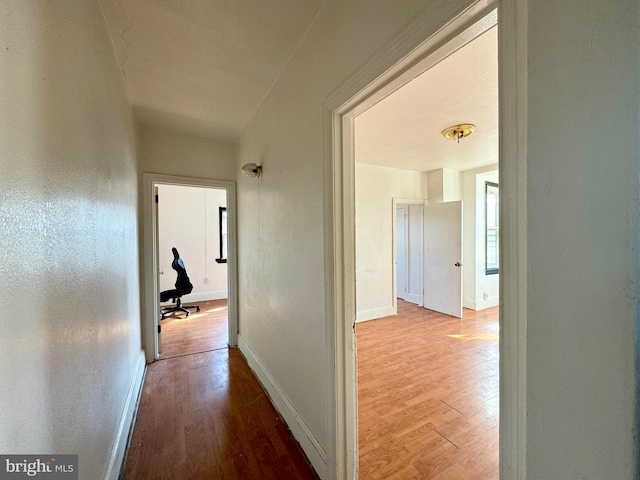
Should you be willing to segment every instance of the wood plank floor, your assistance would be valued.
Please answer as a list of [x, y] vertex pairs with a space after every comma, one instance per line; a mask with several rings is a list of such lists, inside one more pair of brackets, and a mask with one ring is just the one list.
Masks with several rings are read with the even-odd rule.
[[357, 324], [359, 424], [359, 468], [361, 480], [376, 479], [498, 480], [498, 423], [499, 419], [498, 388], [498, 307], [476, 312], [464, 309], [463, 319], [446, 316], [398, 299], [398, 315]]
[[123, 480], [170, 480], [198, 479], [250, 480], [254, 479], [293, 480], [317, 479], [283, 421], [278, 415], [238, 349], [225, 348], [217, 350], [158, 361], [148, 366], [139, 408], [123, 475]]
[[148, 366], [136, 420], [122, 478], [128, 480], [236, 479], [240, 480], [267, 479], [318, 480], [297, 444], [239, 351], [228, 347], [227, 300], [198, 302], [202, 310], [187, 317], [181, 311], [162, 320], [162, 358]]
[[171, 358], [177, 356], [203, 352], [228, 347], [227, 299], [187, 303], [184, 305], [200, 305], [200, 313], [193, 310], [188, 318], [183, 312], [174, 312], [165, 319], [160, 321], [162, 329], [160, 358]]

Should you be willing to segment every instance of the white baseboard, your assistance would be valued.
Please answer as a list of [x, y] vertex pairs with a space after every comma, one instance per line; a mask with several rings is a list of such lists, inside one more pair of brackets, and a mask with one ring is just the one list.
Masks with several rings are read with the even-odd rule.
[[249, 365], [267, 392], [274, 406], [284, 420], [296, 440], [299, 444], [317, 473], [321, 479], [327, 478], [327, 452], [304, 421], [286, 395], [268, 372], [244, 338], [239, 334], [238, 339], [238, 347], [247, 360]]
[[396, 313], [393, 306], [386, 306], [362, 311], [358, 311], [356, 315], [356, 322], [360, 322], [382, 318], [388, 316], [395, 315]]
[[485, 300], [480, 300], [476, 301], [470, 300], [464, 300], [463, 307], [473, 310], [478, 311], [499, 305], [499, 298], [498, 296], [492, 297]]
[[224, 299], [228, 298], [228, 290], [222, 291], [210, 291], [206, 292], [192, 293], [185, 295], [182, 299], [183, 303], [187, 304], [191, 303], [198, 302], [213, 300]]
[[132, 424], [137, 409], [139, 396], [141, 391], [145, 373], [146, 363], [144, 351], [141, 350], [136, 362], [133, 376], [127, 394], [123, 410], [105, 474], [103, 480], [118, 480], [121, 470]]
[[202, 301], [216, 300], [220, 299], [224, 299], [228, 298], [228, 290], [222, 291], [212, 291], [196, 293], [192, 293], [187, 295], [183, 298], [183, 302], [188, 303]]

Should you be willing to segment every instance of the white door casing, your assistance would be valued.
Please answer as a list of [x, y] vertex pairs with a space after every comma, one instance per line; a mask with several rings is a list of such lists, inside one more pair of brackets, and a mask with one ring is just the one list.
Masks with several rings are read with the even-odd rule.
[[[454, 51], [497, 24], [497, 1], [493, 0], [444, 2], [418, 18], [353, 76], [325, 100], [325, 186], [326, 236], [327, 314], [328, 350], [333, 354], [327, 358], [330, 409], [327, 428], [335, 433], [328, 438], [328, 464], [335, 465], [335, 470], [329, 472], [329, 478], [356, 480], [358, 463], [357, 420], [357, 368], [355, 342], [355, 275], [353, 247], [355, 243], [354, 120], [356, 116]], [[509, 237], [501, 240], [501, 277], [512, 282], [501, 282], [500, 429], [500, 478], [523, 480], [526, 476], [526, 309], [526, 289], [527, 285], [526, 250], [526, 149], [521, 147], [526, 140], [526, 110], [522, 92], [526, 91], [527, 12], [520, 0], [500, 3], [500, 174], [508, 201], [501, 204], [501, 225], [511, 227]]]
[[144, 283], [144, 318], [143, 322], [144, 346], [147, 363], [153, 362], [159, 355], [159, 340], [158, 335], [159, 315], [158, 249], [157, 228], [157, 209], [155, 201], [155, 186], [159, 184], [217, 188], [227, 190], [228, 228], [228, 255], [227, 260], [228, 274], [228, 324], [229, 346], [236, 346], [238, 334], [238, 314], [236, 236], [236, 182], [148, 173], [143, 173], [143, 261]]
[[462, 201], [428, 204], [424, 205], [424, 240], [425, 244], [424, 263], [424, 304], [425, 308], [457, 317], [462, 319]]
[[[159, 245], [160, 231], [160, 224], [159, 219], [160, 219], [158, 198], [159, 194], [159, 189], [157, 185], [154, 185], [155, 211], [155, 222], [156, 227], [154, 231], [155, 245]], [[155, 251], [156, 272], [158, 276], [158, 280], [156, 286], [156, 293], [158, 300], [160, 297], [160, 275], [164, 275], [163, 271], [159, 270], [158, 266], [160, 265], [159, 250], [157, 247]], [[161, 325], [158, 323], [157, 338], [157, 352], [159, 356], [162, 352], [161, 331]]]

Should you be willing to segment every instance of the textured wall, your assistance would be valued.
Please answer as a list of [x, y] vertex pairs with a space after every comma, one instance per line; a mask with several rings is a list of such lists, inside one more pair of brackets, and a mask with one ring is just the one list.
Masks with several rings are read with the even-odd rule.
[[382, 167], [368, 164], [356, 163], [356, 303], [358, 320], [366, 320], [390, 314], [394, 309], [395, 286], [393, 282], [393, 259], [392, 236], [395, 226], [392, 221], [393, 207], [393, 197], [427, 200], [427, 193], [421, 172]]
[[528, 470], [534, 479], [616, 479], [637, 478], [637, 407], [636, 378], [638, 303], [638, 220], [640, 216], [638, 182], [640, 175], [640, 4], [635, 0], [574, 0], [559, 2], [552, 0], [527, 0], [528, 10], [527, 165], [528, 244], [528, 410]]
[[246, 129], [240, 145], [239, 165], [249, 162], [263, 163], [265, 175], [259, 180], [238, 176], [239, 294], [240, 333], [251, 347], [265, 368], [321, 445], [327, 447], [329, 432], [336, 426], [328, 424], [329, 410], [325, 309], [324, 244], [323, 104], [330, 94], [368, 61], [375, 52], [392, 39], [420, 12], [426, 8], [424, 0], [406, 0], [391, 2], [383, 0], [356, 0], [347, 2], [328, 0], [324, 5], [295, 53]]
[[235, 181], [236, 177], [236, 144], [228, 142], [163, 130], [143, 124], [140, 128], [140, 142], [141, 152], [139, 164], [140, 172]]
[[78, 0], [52, 1], [5, 1], [0, 2], [0, 210], [0, 262], [2, 269], [0, 328], [0, 451], [4, 453], [64, 453], [80, 455], [80, 478], [102, 478], [140, 350], [140, 333], [136, 209], [137, 201], [135, 143], [130, 112], [123, 83], [97, 1]]

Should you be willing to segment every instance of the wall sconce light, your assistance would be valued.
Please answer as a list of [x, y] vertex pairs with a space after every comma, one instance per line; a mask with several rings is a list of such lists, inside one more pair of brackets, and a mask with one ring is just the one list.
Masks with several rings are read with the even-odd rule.
[[453, 140], [456, 140], [458, 144], [461, 139], [470, 136], [475, 130], [475, 125], [471, 124], [460, 124], [448, 128], [442, 131], [442, 135], [446, 138]]
[[258, 177], [258, 178], [262, 176], [262, 168], [261, 166], [254, 163], [247, 163], [249, 164], [245, 164], [242, 168], [242, 172], [249, 177], [252, 178]]

